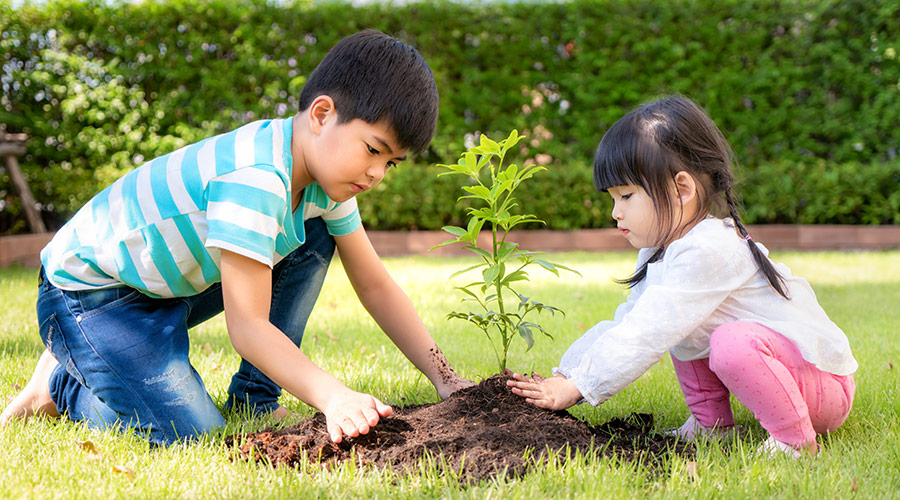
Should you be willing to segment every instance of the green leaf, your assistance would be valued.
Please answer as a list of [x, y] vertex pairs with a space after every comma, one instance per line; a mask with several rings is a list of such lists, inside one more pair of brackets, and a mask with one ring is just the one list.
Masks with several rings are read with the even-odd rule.
[[453, 244], [456, 244], [460, 242], [457, 238], [452, 240], [447, 240], [438, 244], [435, 245], [429, 248], [429, 250], [432, 250]]
[[517, 130], [513, 129], [507, 138], [503, 141], [504, 148], [504, 152], [512, 148], [527, 136], [519, 136]]
[[518, 246], [518, 244], [514, 242], [507, 241], [503, 241], [499, 243], [497, 251], [497, 256], [498, 260], [503, 261], [507, 259], [511, 253], [515, 251]]
[[452, 279], [460, 275], [485, 265], [484, 263], [481, 263], [474, 265], [461, 270], [455, 272], [449, 276], [449, 279]]
[[467, 234], [467, 230], [463, 228], [456, 226], [443, 226], [442, 230], [453, 235], [457, 237]]
[[558, 269], [562, 269], [576, 274], [580, 276], [582, 276], [580, 272], [576, 270], [560, 264], [556, 263], [554, 264]]
[[526, 351], [530, 350], [533, 346], [535, 342], [531, 330], [527, 325], [531, 325], [528, 323], [523, 323], [518, 326], [518, 334], [526, 341], [527, 345]]
[[465, 152], [460, 162], [464, 161], [467, 169], [467, 173], [473, 176], [476, 176], [479, 169], [477, 156], [471, 152]]
[[542, 333], [549, 338], [553, 339], [552, 335], [551, 335], [547, 332], [539, 325], [533, 323], [527, 322], [523, 322], [522, 324], [527, 326], [532, 329], [536, 329], [540, 331]]
[[472, 194], [474, 197], [488, 201], [492, 199], [491, 192], [487, 187], [479, 185], [475, 186], [463, 186], [463, 190]]
[[493, 257], [490, 253], [478, 247], [472, 245], [465, 247], [474, 253], [475, 253], [483, 257], [488, 261], [492, 261]]
[[538, 264], [542, 267], [548, 270], [557, 276], [559, 276], [559, 272], [554, 264], [550, 262], [540, 259], [535, 259], [534, 262]]
[[472, 217], [469, 222], [466, 229], [466, 233], [474, 243], [479, 233], [484, 224], [484, 221], [478, 218]]
[[507, 285], [510, 283], [518, 281], [525, 281], [528, 279], [527, 274], [524, 270], [517, 270], [505, 277], [501, 285]]
[[478, 296], [467, 288], [463, 287], [456, 287], [457, 290], [459, 290], [475, 299], [480, 301]]
[[485, 165], [489, 164], [491, 159], [491, 155], [485, 155], [487, 154], [480, 156], [478, 161], [477, 168], [480, 171]]
[[499, 274], [501, 270], [499, 265], [494, 265], [489, 267], [483, 271], [483, 276], [485, 285], [489, 285], [493, 284]]
[[479, 146], [482, 151], [486, 153], [500, 154], [500, 147], [498, 143], [490, 139], [486, 135], [482, 134], [480, 138], [480, 144]]
[[477, 209], [472, 209], [469, 213], [470, 216], [479, 218], [484, 219], [489, 219], [493, 217], [493, 214], [489, 207], [484, 207]]

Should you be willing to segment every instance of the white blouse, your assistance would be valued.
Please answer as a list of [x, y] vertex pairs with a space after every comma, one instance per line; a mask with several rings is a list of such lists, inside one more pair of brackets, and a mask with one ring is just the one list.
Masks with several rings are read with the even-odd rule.
[[[792, 275], [786, 265], [778, 263], [774, 266], [784, 278], [790, 300], [786, 300], [771, 287], [754, 260], [747, 244], [735, 231], [732, 220], [710, 217], [700, 222], [685, 235], [669, 245], [662, 259], [648, 265], [646, 277], [632, 289], [626, 301], [617, 308], [613, 320], [599, 322], [570, 346], [553, 372], [562, 374], [572, 381], [587, 401], [594, 405], [600, 404], [628, 386], [670, 351], [675, 358], [686, 361], [709, 357], [709, 336], [720, 325], [735, 321], [755, 322], [774, 330], [793, 342], [805, 359], [824, 371], [839, 375], [853, 374], [859, 366], [852, 355], [846, 335], [826, 316], [807, 280]], [[653, 249], [642, 249], [637, 257], [640, 264], [652, 255]], [[756, 243], [765, 255], [769, 254], [763, 245]]]

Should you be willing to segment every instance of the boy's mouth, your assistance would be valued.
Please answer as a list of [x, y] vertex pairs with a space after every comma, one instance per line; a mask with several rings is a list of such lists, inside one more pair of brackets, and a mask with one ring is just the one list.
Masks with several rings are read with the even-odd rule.
[[358, 194], [365, 191], [369, 189], [369, 186], [355, 183], [354, 184], [353, 182], [352, 187], [355, 193]]

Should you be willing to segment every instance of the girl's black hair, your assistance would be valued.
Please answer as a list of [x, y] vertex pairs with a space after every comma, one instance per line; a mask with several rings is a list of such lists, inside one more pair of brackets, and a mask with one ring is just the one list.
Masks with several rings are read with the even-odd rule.
[[653, 202], [660, 236], [653, 246], [657, 249], [631, 277], [620, 282], [633, 286], [645, 278], [648, 264], [659, 261], [664, 254], [666, 246], [675, 238], [674, 229], [673, 218], [682, 207], [674, 205], [671, 191], [677, 173], [684, 171], [693, 177], [698, 188], [699, 209], [696, 218], [688, 223], [698, 222], [710, 213], [726, 212], [733, 219], [736, 230], [747, 242], [755, 261], [771, 286], [783, 297], [788, 298], [784, 279], [750, 237], [740, 218], [733, 189], [734, 179], [731, 166], [736, 164], [733, 151], [724, 136], [707, 114], [691, 100], [682, 96], [668, 96], [647, 103], [632, 111], [616, 122], [601, 139], [594, 158], [594, 180], [597, 191], [606, 191], [613, 186], [636, 185], [644, 189]]

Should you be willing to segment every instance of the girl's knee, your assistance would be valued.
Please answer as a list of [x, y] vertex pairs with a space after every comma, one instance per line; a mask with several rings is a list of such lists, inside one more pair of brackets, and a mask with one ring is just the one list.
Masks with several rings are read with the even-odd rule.
[[710, 358], [709, 365], [711, 370], [720, 378], [743, 371], [745, 363], [752, 359], [751, 355], [759, 351], [758, 337], [753, 333], [754, 327], [759, 326], [754, 323], [741, 321], [723, 324], [714, 330], [710, 338]]

